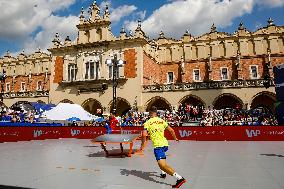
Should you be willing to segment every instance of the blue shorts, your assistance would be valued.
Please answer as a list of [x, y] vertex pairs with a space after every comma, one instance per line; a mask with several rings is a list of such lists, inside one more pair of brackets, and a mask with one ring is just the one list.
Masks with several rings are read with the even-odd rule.
[[157, 161], [161, 160], [162, 159], [166, 159], [166, 154], [164, 153], [168, 151], [168, 146], [163, 146], [165, 147], [160, 147], [154, 148], [154, 153]]

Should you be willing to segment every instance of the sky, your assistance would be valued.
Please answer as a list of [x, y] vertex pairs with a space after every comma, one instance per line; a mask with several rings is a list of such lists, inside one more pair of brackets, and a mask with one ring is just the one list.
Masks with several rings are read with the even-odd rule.
[[[267, 26], [267, 21], [270, 16], [273, 19], [276, 25], [284, 26], [284, 0], [104, 0], [97, 0], [97, 4], [101, 7], [102, 14], [107, 3], [110, 7], [111, 19], [112, 23], [111, 28], [114, 35], [118, 36], [122, 27], [125, 27], [127, 31], [134, 30], [137, 26], [137, 20], [142, 20], [142, 28], [150, 38], [157, 38], [162, 29], [166, 37], [180, 39], [187, 29], [193, 36], [199, 36], [210, 31], [210, 28], [213, 22], [219, 31], [231, 33], [236, 31], [241, 20], [249, 31], [255, 31], [259, 28]], [[74, 41], [77, 36], [77, 30], [76, 25], [78, 24], [80, 11], [82, 6], [86, 11], [93, 2], [93, 0], [0, 0], [0, 58], [9, 50], [12, 55], [16, 55], [24, 50], [27, 55], [39, 49], [46, 51], [50, 46], [56, 32], [58, 32], [63, 41], [67, 35]]]

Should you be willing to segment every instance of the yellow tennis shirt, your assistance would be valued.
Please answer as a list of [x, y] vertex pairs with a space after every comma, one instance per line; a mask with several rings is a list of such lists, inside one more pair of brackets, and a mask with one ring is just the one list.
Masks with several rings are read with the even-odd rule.
[[168, 126], [167, 122], [162, 119], [158, 117], [153, 117], [155, 118], [151, 118], [146, 122], [144, 123], [144, 127], [148, 132], [150, 136], [150, 138], [152, 142], [154, 147], [160, 147], [169, 146], [167, 139], [164, 136], [164, 131], [167, 127]]

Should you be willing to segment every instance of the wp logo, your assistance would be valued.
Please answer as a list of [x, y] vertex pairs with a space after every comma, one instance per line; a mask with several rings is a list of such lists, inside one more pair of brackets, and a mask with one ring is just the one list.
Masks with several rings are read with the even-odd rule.
[[192, 131], [183, 130], [179, 130], [179, 135], [180, 133], [181, 138], [188, 137], [192, 135]]
[[33, 134], [34, 138], [36, 138], [42, 135], [43, 134], [42, 130], [34, 130]]
[[80, 130], [75, 130], [71, 129], [71, 133], [72, 137], [76, 136], [80, 134]]
[[260, 135], [260, 130], [252, 130], [246, 129], [246, 133], [249, 138], [256, 137], [259, 135]]

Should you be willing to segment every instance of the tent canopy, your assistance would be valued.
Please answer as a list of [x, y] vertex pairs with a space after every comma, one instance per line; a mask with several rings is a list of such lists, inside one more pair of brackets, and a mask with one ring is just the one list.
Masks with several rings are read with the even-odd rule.
[[35, 102], [31, 102], [31, 105], [35, 108], [36, 112], [41, 113], [45, 111], [49, 111], [50, 110], [56, 106], [55, 104], [48, 104]]
[[55, 120], [67, 120], [75, 117], [83, 121], [89, 121], [95, 119], [96, 117], [92, 115], [88, 112], [83, 109], [80, 105], [76, 104], [63, 103], [59, 103], [57, 106], [50, 110], [43, 113], [42, 116], [48, 118], [46, 119]]

